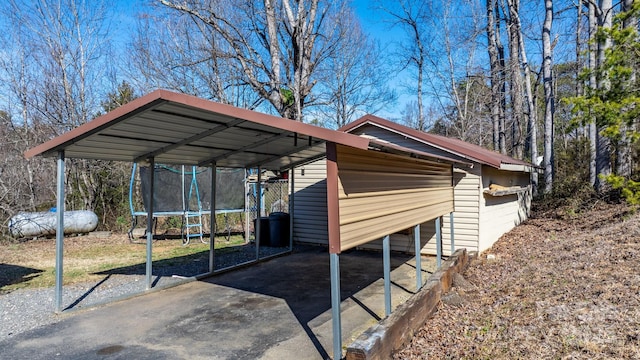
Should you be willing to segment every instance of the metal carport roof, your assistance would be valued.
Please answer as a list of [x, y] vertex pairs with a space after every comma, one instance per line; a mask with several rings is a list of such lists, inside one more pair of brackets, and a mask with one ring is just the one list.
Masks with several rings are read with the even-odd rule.
[[37, 155], [54, 156], [62, 150], [67, 158], [97, 159], [133, 162], [144, 161], [152, 157], [159, 163], [203, 166], [215, 163], [220, 167], [261, 167], [276, 170], [286, 169], [298, 163], [323, 156], [325, 152], [325, 142], [330, 141], [362, 149], [368, 149], [369, 140], [360, 137], [277, 117], [164, 90], [157, 90], [25, 152], [25, 157], [30, 158]]
[[[286, 170], [325, 157], [328, 147], [335, 156], [336, 144], [355, 149], [379, 151], [403, 155], [406, 159], [421, 158], [452, 164], [457, 161], [428, 154], [376, 140], [302, 123], [164, 90], [157, 90], [25, 152], [25, 157], [30, 158], [38, 155], [51, 157], [58, 156], [58, 190], [57, 209], [64, 209], [64, 158], [76, 158], [189, 165], [251, 168], [260, 167], [273, 170]], [[337, 358], [341, 355], [339, 270], [338, 263], [339, 248], [330, 251], [334, 332], [334, 353]], [[56, 308], [61, 310], [62, 276], [63, 211], [59, 211], [56, 247]], [[152, 208], [151, 204], [147, 221], [147, 284], [151, 285], [151, 248]], [[337, 187], [328, 197], [335, 206], [338, 202]], [[385, 292], [389, 294], [388, 271], [385, 267]], [[213, 243], [211, 241], [210, 260], [210, 271], [213, 272]], [[329, 229], [339, 226], [332, 216], [329, 220]], [[330, 183], [337, 184], [337, 167]], [[329, 212], [337, 215], [338, 207], [329, 208]], [[338, 235], [332, 243], [341, 242]], [[388, 262], [388, 247], [384, 262]], [[335, 163], [337, 159], [333, 158], [326, 161]]]

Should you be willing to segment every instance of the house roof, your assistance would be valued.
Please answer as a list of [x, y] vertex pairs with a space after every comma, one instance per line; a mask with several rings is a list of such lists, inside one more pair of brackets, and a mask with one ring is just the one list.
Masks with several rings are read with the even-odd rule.
[[204, 166], [213, 163], [220, 167], [252, 168], [260, 166], [266, 169], [283, 170], [324, 157], [326, 152], [326, 141], [361, 149], [372, 149], [434, 159], [451, 163], [458, 161], [388, 144], [354, 135], [214, 102], [188, 95], [164, 90], [157, 90], [25, 152], [26, 159], [36, 156], [54, 156], [63, 150], [66, 158], [76, 158], [139, 162], [153, 157], [156, 163]]
[[493, 167], [498, 169], [514, 171], [530, 171], [534, 168], [531, 163], [513, 158], [458, 139], [445, 137], [416, 130], [400, 124], [372, 115], [368, 114], [355, 121], [348, 124], [337, 130], [348, 132], [352, 132], [361, 127], [367, 125], [373, 125], [399, 134], [413, 139], [419, 142], [435, 147], [453, 155], [475, 162]]

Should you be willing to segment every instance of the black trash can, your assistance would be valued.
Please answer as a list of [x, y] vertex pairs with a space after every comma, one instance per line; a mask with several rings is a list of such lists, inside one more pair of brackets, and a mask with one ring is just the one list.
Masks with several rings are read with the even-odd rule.
[[270, 238], [270, 245], [274, 247], [283, 247], [289, 245], [290, 235], [290, 216], [288, 213], [280, 212], [275, 212], [270, 214], [269, 218]]
[[[260, 220], [260, 240], [259, 245], [262, 246], [270, 246], [270, 221], [269, 217], [261, 217]], [[257, 229], [256, 222], [257, 218], [253, 220], [254, 230], [254, 234], [256, 234], [256, 241], [257, 239]]]

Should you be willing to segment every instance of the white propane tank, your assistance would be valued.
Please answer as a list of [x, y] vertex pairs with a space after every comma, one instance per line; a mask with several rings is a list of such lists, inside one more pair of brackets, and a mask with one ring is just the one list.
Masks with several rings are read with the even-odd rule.
[[[57, 215], [55, 210], [46, 212], [30, 212], [20, 213], [12, 217], [9, 222], [9, 228], [10, 234], [14, 237], [33, 237], [47, 235], [55, 235], [57, 226]], [[86, 210], [78, 211], [64, 211], [64, 234], [79, 233], [87, 233], [93, 231], [97, 227], [98, 221], [98, 217], [94, 212]]]

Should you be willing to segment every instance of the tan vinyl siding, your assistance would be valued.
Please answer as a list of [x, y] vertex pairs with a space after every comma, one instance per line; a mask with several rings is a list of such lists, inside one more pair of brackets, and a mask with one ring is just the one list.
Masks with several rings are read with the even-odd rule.
[[327, 212], [326, 179], [326, 159], [322, 159], [295, 169], [295, 192], [293, 230], [294, 241], [299, 242], [322, 244], [328, 245]]
[[345, 250], [399, 231], [449, 212], [453, 209], [453, 189], [451, 185], [451, 165], [416, 159], [409, 159], [395, 155], [355, 149], [338, 145], [338, 177], [341, 250]]
[[[456, 168], [454, 171], [454, 192], [455, 200], [454, 223], [454, 244], [456, 249], [465, 248], [469, 251], [477, 251], [480, 234], [479, 221], [479, 212], [481, 188], [480, 173], [480, 166], [477, 165], [470, 169], [460, 169]], [[421, 237], [427, 241], [422, 251], [423, 254], [436, 255], [435, 227], [435, 221], [431, 221], [428, 225], [421, 228]], [[443, 255], [450, 255], [451, 251], [451, 245], [450, 218], [448, 214], [443, 217], [442, 237], [443, 239]]]
[[484, 251], [490, 247], [505, 233], [509, 231], [526, 219], [529, 214], [531, 202], [531, 195], [529, 174], [524, 172], [520, 173], [516, 172], [503, 171], [488, 167], [483, 167], [483, 188], [488, 188], [490, 184], [496, 184], [504, 186], [520, 186], [524, 187], [528, 190], [522, 193], [504, 196], [495, 197], [487, 194], [482, 194], [481, 201], [481, 212], [480, 225], [482, 232], [479, 241], [479, 247], [478, 251]]

